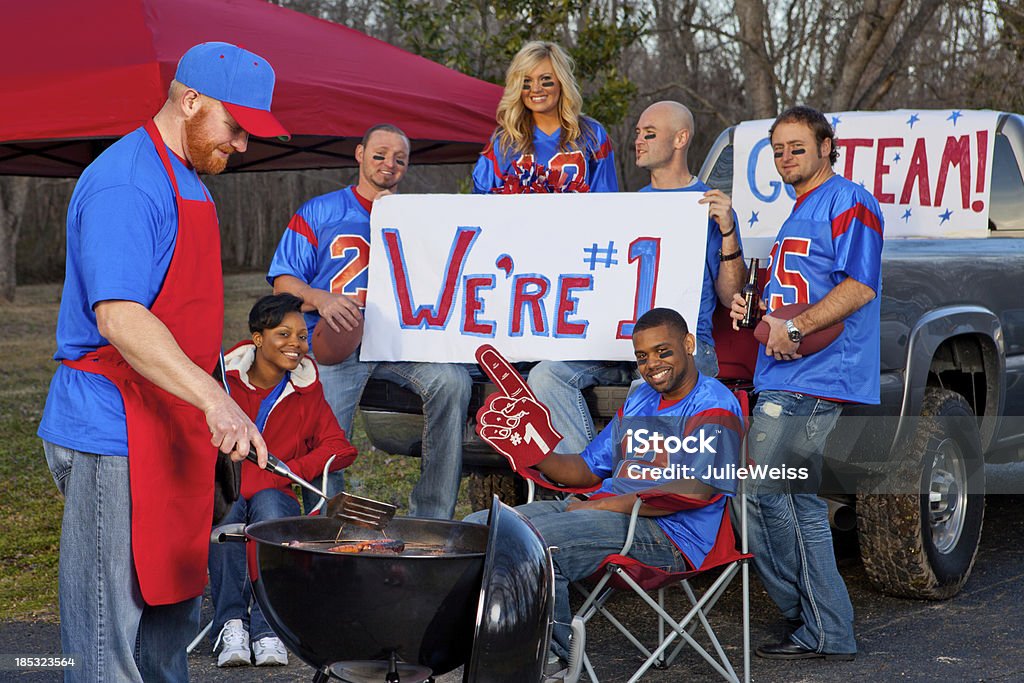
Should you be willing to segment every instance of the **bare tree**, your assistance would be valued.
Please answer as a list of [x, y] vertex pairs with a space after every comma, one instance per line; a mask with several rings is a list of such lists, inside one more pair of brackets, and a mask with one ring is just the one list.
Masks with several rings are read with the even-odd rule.
[[15, 295], [17, 279], [16, 277], [17, 247], [20, 225], [30, 187], [30, 178], [17, 176], [13, 177], [0, 178], [0, 301], [13, 302]]
[[773, 69], [773, 60], [767, 50], [772, 41], [767, 11], [763, 0], [736, 0], [735, 5], [736, 16], [739, 23], [738, 41], [742, 48], [743, 58], [740, 65], [745, 77], [746, 90], [750, 100], [751, 115], [756, 118], [764, 118], [773, 116], [777, 109], [778, 94]]

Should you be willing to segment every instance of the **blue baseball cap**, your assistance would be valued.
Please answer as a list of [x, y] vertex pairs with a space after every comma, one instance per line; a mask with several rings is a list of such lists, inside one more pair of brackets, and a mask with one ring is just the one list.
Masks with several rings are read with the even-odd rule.
[[270, 111], [275, 79], [274, 71], [265, 59], [249, 51], [225, 42], [206, 42], [190, 48], [180, 59], [174, 80], [206, 96], [220, 101], [243, 129], [256, 137], [276, 137], [288, 139], [290, 135]]

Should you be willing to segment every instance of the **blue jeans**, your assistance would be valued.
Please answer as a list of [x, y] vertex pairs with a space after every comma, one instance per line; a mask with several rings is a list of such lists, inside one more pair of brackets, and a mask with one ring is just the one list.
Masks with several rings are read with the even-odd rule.
[[[565, 512], [570, 500], [544, 500], [517, 507], [518, 511], [530, 520], [552, 551], [555, 583], [554, 623], [551, 649], [564, 659], [568, 658], [572, 615], [569, 597], [569, 584], [592, 576], [607, 556], [618, 553], [625, 542], [630, 515], [602, 510], [580, 510]], [[651, 517], [639, 517], [630, 556], [643, 563], [669, 571], [683, 571], [687, 566], [686, 561], [676, 547]], [[482, 510], [466, 517], [465, 521], [483, 524], [487, 522], [488, 510]]]
[[[754, 561], [766, 590], [787, 619], [799, 619], [803, 625], [790, 637], [800, 646], [817, 652], [832, 653], [851, 653], [857, 650], [853, 629], [853, 608], [844, 582], [837, 569], [828, 519], [826, 502], [813, 493], [789, 493], [785, 484], [752, 481], [747, 498], [749, 517], [749, 542]], [[784, 391], [763, 391], [754, 408], [748, 439], [749, 456], [756, 464], [770, 466], [810, 466], [812, 474], [810, 484], [800, 482], [801, 491], [817, 490], [826, 439], [836, 424], [843, 406], [839, 403]]]
[[[457, 364], [414, 362], [360, 362], [355, 353], [340, 364], [320, 367], [320, 378], [326, 397], [343, 429], [350, 435], [355, 410], [369, 376], [392, 382], [417, 394], [423, 401], [424, 425], [421, 452], [421, 476], [410, 497], [410, 516], [426, 518], [450, 519], [454, 513], [461, 477], [463, 440], [472, 385], [467, 369]], [[340, 471], [329, 476], [328, 496], [339, 492]]]
[[105, 683], [109, 681], [188, 681], [186, 647], [199, 628], [199, 597], [160, 607], [144, 604], [132, 558], [129, 472], [127, 457], [89, 454], [42, 441], [47, 462], [56, 485], [65, 498], [59, 557], [59, 592], [62, 654], [76, 656], [81, 667], [65, 671], [65, 681]]
[[[563, 435], [563, 439], [554, 449], [556, 453], [575, 454], [581, 453], [596, 436], [594, 424], [582, 392], [586, 388], [597, 385], [628, 385], [635, 376], [635, 363], [622, 362], [614, 363], [598, 361], [542, 361], [530, 371], [528, 383], [538, 399], [550, 410], [553, 426]], [[694, 358], [697, 369], [703, 374], [714, 377], [718, 375], [718, 365], [714, 347], [698, 339]]]
[[[209, 567], [212, 600], [214, 607], [213, 627], [209, 633], [214, 641], [226, 622], [232, 619], [241, 619], [248, 631], [253, 642], [265, 637], [276, 635], [267, 622], [258, 603], [254, 599], [247, 571], [245, 544], [231, 542], [222, 544], [214, 543], [210, 546]], [[298, 501], [280, 489], [265, 489], [256, 493], [250, 499], [238, 498], [221, 524], [243, 523], [247, 524], [299, 515]]]

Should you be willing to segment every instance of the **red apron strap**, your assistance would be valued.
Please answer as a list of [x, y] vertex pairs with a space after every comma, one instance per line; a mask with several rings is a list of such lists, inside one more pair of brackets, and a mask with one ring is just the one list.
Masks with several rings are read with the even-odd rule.
[[157, 152], [164, 166], [167, 175], [172, 185], [176, 199], [180, 200], [181, 196], [178, 187], [175, 175], [173, 171], [167, 151], [166, 145], [153, 119], [151, 119], [145, 124], [144, 128], [152, 141]]

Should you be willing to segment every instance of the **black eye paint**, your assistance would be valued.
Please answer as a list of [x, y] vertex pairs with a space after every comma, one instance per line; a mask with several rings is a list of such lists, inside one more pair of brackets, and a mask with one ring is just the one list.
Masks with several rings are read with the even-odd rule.
[[396, 159], [395, 162], [397, 165], [405, 167], [404, 166], [406, 165], [406, 161], [403, 159]]
[[532, 88], [530, 81], [524, 81], [522, 86], [522, 90], [527, 91], [531, 90]]
[[[806, 150], [802, 148], [798, 148], [790, 150], [790, 154], [793, 156], [801, 155], [806, 153]], [[783, 151], [775, 151], [772, 156], [776, 159], [782, 158], [783, 154]]]
[[553, 79], [541, 79], [541, 86], [545, 88], [551, 88], [555, 86], [555, 83]]
[[656, 134], [654, 133], [649, 133], [644, 136], [645, 141], [646, 140], [651, 140], [656, 138]]
[[663, 359], [672, 357], [674, 355], [674, 351], [665, 349], [659, 352], [659, 358]]
[[378, 161], [382, 161], [386, 158], [382, 155], [373, 155], [373, 159]]

